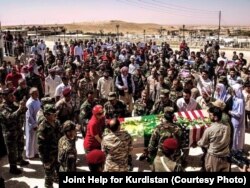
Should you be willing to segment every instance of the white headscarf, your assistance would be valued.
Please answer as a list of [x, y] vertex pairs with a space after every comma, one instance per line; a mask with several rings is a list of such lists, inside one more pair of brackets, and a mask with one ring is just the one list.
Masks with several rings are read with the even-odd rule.
[[238, 84], [234, 84], [232, 87], [235, 93], [235, 95], [237, 98], [244, 99], [243, 92], [242, 94], [243, 86], [242, 85], [237, 83]]
[[225, 85], [221, 83], [218, 83], [216, 86], [216, 90], [218, 88], [219, 90], [219, 92], [216, 91], [214, 97], [216, 99], [217, 99], [221, 100], [225, 102], [227, 95], [227, 93]]

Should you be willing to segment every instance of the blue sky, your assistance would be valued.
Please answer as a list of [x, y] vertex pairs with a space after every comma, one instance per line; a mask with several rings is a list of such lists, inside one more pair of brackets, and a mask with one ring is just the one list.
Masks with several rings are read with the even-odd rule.
[[180, 25], [184, 24], [189, 25], [193, 24], [208, 25], [218, 25], [218, 13], [220, 9], [222, 12], [222, 25], [246, 25], [250, 26], [250, 0], [211, 0], [207, 1], [203, 0], [124, 0], [0, 0], [0, 18], [2, 25], [6, 25], [41, 24], [53, 24], [79, 22], [86, 22], [115, 20], [119, 20], [144, 23], [154, 23], [170, 25]]

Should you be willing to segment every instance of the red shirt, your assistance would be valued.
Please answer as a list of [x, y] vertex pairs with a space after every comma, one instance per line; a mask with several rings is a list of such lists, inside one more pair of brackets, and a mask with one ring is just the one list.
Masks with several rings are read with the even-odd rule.
[[86, 135], [84, 141], [84, 149], [90, 151], [94, 149], [101, 149], [101, 144], [95, 139], [95, 135], [99, 135], [101, 139], [104, 131], [105, 123], [105, 119], [97, 120], [95, 116], [92, 116], [89, 122], [88, 122]]
[[22, 79], [22, 78], [21, 74], [17, 73], [14, 75], [11, 73], [9, 73], [6, 78], [6, 83], [8, 81], [12, 81], [13, 84], [16, 89], [18, 86], [18, 80], [21, 79]]

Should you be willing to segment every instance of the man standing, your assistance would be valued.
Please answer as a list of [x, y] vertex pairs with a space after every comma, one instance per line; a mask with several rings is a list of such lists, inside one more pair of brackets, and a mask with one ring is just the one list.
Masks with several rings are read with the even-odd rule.
[[36, 133], [38, 126], [36, 119], [36, 115], [39, 110], [41, 106], [41, 104], [39, 100], [39, 93], [37, 88], [31, 88], [30, 91], [30, 97], [27, 102], [26, 105], [27, 109], [28, 109], [26, 113], [26, 127], [25, 131], [26, 137], [26, 157], [29, 159], [34, 158], [38, 152], [37, 149], [37, 140]]
[[40, 124], [37, 132], [38, 142], [38, 149], [40, 158], [43, 164], [43, 165], [45, 172], [45, 187], [48, 188], [52, 188], [53, 186], [53, 176], [55, 172], [57, 177], [58, 173], [58, 164], [57, 160], [58, 154], [58, 142], [61, 136], [61, 130], [60, 132], [61, 127], [59, 125], [58, 121], [56, 121], [56, 111], [54, 107], [54, 105], [48, 104], [44, 106], [44, 110], [45, 120]]
[[18, 73], [16, 68], [14, 67], [12, 67], [11, 72], [12, 73], [9, 73], [6, 77], [5, 83], [6, 82], [7, 84], [7, 81], [12, 81], [13, 84], [16, 89], [18, 86], [18, 80], [22, 78], [22, 75]]
[[125, 67], [121, 68], [121, 74], [117, 76], [115, 85], [116, 85], [117, 88], [119, 93], [119, 99], [123, 101], [124, 101], [125, 104], [128, 105], [128, 111], [131, 113], [133, 109], [132, 102], [132, 96], [134, 95], [135, 91], [135, 87], [132, 75], [129, 73], [128, 72], [128, 68], [124, 66]]
[[91, 91], [90, 90], [87, 94], [87, 100], [82, 104], [80, 108], [79, 121], [81, 124], [81, 130], [83, 137], [85, 137], [86, 129], [86, 125], [87, 125], [89, 120], [91, 119], [92, 115], [92, 110], [93, 108], [96, 104], [95, 100], [94, 102], [93, 92]]
[[58, 161], [60, 164], [60, 169], [58, 169], [62, 172], [75, 172], [76, 170], [77, 151], [76, 148], [75, 143], [77, 138], [76, 129], [76, 125], [71, 121], [66, 121], [63, 126], [63, 131], [65, 135], [64, 136], [60, 138], [58, 145]]
[[103, 74], [103, 77], [100, 78], [97, 83], [97, 96], [101, 99], [103, 104], [108, 100], [108, 96], [110, 92], [114, 91], [114, 81], [109, 75], [109, 71], [107, 70], [105, 70]]
[[17, 121], [20, 120], [20, 116], [26, 111], [25, 102], [20, 102], [19, 107], [14, 104], [15, 96], [14, 98], [13, 91], [9, 89], [5, 89], [3, 92], [4, 101], [0, 106], [0, 116], [1, 124], [3, 125], [4, 135], [5, 142], [7, 147], [9, 164], [10, 164], [10, 168], [9, 172], [16, 175], [20, 174], [23, 172], [21, 170], [17, 168], [18, 161], [20, 165], [25, 165], [29, 164], [28, 162], [23, 160], [22, 154], [23, 148], [24, 150], [24, 145], [22, 142], [18, 142], [18, 135], [19, 135], [18, 131], [23, 131], [18, 128], [20, 123], [20, 122]]
[[207, 148], [207, 153], [205, 159], [205, 164], [206, 172], [229, 172], [230, 165], [227, 160], [227, 157], [230, 152], [230, 127], [221, 123], [220, 123], [222, 116], [222, 111], [217, 107], [211, 107], [209, 110], [209, 115], [212, 122], [211, 126], [205, 130], [205, 131], [202, 137], [198, 142], [198, 146]]
[[132, 144], [132, 138], [127, 131], [123, 130], [121, 130], [121, 126], [119, 121], [117, 118], [113, 118], [109, 123], [109, 127], [110, 131], [108, 133], [104, 134], [102, 142], [102, 149], [106, 154], [106, 159], [104, 171], [109, 172], [127, 172], [128, 170], [128, 161], [130, 153], [133, 149]]
[[196, 103], [195, 99], [191, 98], [191, 90], [189, 89], [184, 89], [183, 92], [183, 97], [177, 100], [177, 105], [179, 112], [186, 111], [192, 111], [197, 109], [197, 101]]
[[115, 92], [110, 92], [108, 96], [108, 100], [104, 105], [104, 109], [106, 118], [114, 118], [114, 116], [120, 117], [122, 118], [127, 117], [127, 110], [126, 106], [123, 101], [117, 99], [116, 94]]
[[50, 69], [49, 70], [49, 74], [45, 79], [45, 96], [52, 97], [54, 97], [57, 86], [62, 83], [62, 81], [60, 77], [61, 76], [56, 75], [56, 69], [54, 68]]
[[92, 114], [93, 114], [89, 122], [88, 121], [86, 136], [84, 140], [84, 148], [86, 153], [87, 153], [95, 149], [101, 149], [102, 135], [104, 131], [105, 125], [104, 111], [102, 106], [100, 105], [96, 105], [92, 110]]
[[175, 153], [179, 146], [178, 147], [178, 142], [176, 139], [172, 138], [168, 138], [163, 142], [162, 147], [162, 155], [156, 157], [153, 166], [153, 171], [156, 172], [183, 172], [184, 170], [181, 164], [177, 163], [175, 160]]
[[57, 102], [55, 106], [55, 107], [57, 111], [57, 117], [61, 124], [68, 120], [73, 120], [74, 118], [74, 111], [73, 104], [71, 98], [71, 89], [67, 88], [65, 90], [64, 88], [63, 95], [64, 97]]
[[165, 107], [164, 110], [164, 116], [166, 121], [163, 123], [159, 125], [154, 129], [148, 145], [148, 152], [150, 160], [158, 160], [158, 159], [154, 157], [159, 156], [157, 157], [163, 156], [162, 150], [163, 152], [163, 143], [165, 139], [175, 137], [173, 138], [179, 139], [181, 135], [181, 131], [179, 129], [173, 122], [174, 113], [174, 109], [171, 107]]

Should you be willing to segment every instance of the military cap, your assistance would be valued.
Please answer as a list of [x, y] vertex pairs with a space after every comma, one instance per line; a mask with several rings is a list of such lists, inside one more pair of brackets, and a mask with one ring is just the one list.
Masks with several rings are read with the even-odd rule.
[[116, 93], [114, 92], [110, 92], [108, 95], [108, 100], [115, 100], [116, 98]]
[[65, 123], [64, 121], [63, 128], [63, 132], [72, 131], [70, 130], [75, 130], [76, 126], [75, 123], [69, 120], [68, 119]]
[[45, 105], [43, 111], [44, 109], [44, 114], [51, 114], [56, 113], [56, 110], [53, 104], [47, 104]]
[[63, 91], [63, 96], [66, 97], [70, 95], [71, 93], [71, 89], [69, 88], [65, 88]]
[[169, 94], [170, 91], [167, 89], [162, 89], [160, 93], [160, 97], [164, 97], [168, 94]]
[[86, 156], [86, 160], [88, 164], [101, 164], [105, 162], [106, 158], [106, 157], [103, 151], [95, 149], [95, 150], [90, 151]]
[[42, 105], [50, 104], [54, 104], [55, 103], [55, 99], [51, 97], [45, 97], [41, 99], [41, 100]]
[[164, 113], [174, 113], [174, 108], [172, 107], [165, 107], [164, 109]]
[[164, 140], [163, 145], [163, 149], [166, 150], [176, 150], [178, 147], [178, 141], [176, 139], [172, 138], [168, 138]]

